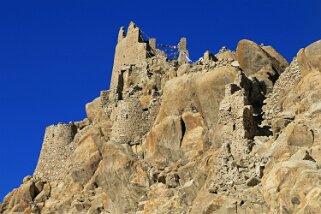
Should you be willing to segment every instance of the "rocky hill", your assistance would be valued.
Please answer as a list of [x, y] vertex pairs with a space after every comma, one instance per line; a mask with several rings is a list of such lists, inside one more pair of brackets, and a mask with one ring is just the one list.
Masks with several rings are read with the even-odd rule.
[[[7, 195], [0, 206], [0, 213], [89, 213], [136, 214], [163, 213], [192, 214], [230, 213], [321, 213], [321, 40], [301, 49], [290, 64], [271, 46], [258, 45], [250, 40], [240, 40], [235, 52], [223, 47], [217, 55], [206, 51], [198, 62], [190, 62], [185, 37], [175, 46], [159, 45], [154, 38], [145, 39], [139, 28], [131, 22], [127, 31], [121, 27], [118, 37], [110, 88], [101, 92], [100, 96], [86, 105], [87, 118], [83, 121], [49, 126], [46, 130], [40, 157], [33, 175], [25, 177], [22, 185]], [[174, 57], [170, 57], [169, 51], [174, 50]]]

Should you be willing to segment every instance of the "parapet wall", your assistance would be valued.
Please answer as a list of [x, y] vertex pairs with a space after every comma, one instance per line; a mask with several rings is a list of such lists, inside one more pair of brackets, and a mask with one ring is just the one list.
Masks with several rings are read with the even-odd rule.
[[72, 123], [68, 124], [62, 124], [52, 125], [46, 128], [44, 139], [40, 155], [37, 166], [34, 173], [34, 176], [46, 179], [54, 180], [62, 178], [68, 173], [66, 168], [66, 161], [72, 152], [73, 148], [72, 142], [77, 131], [77, 127]]

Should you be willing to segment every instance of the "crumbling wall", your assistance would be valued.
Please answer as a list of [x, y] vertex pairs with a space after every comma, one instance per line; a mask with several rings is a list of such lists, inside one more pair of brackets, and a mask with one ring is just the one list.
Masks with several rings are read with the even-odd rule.
[[[253, 138], [257, 133], [257, 125], [254, 117], [253, 108], [249, 100], [249, 91], [251, 91], [251, 81], [240, 71], [238, 77], [234, 83], [226, 85], [224, 98], [220, 104], [218, 126], [218, 137], [223, 142], [217, 159], [217, 166], [215, 175], [209, 186], [209, 191], [213, 193], [224, 192], [228, 190], [230, 194], [240, 197], [244, 197], [245, 194], [241, 192], [247, 189], [244, 187], [252, 187], [258, 185], [263, 174], [264, 167], [268, 159], [255, 156], [251, 152], [254, 143]], [[263, 201], [263, 198], [258, 199]]]
[[123, 26], [120, 30], [118, 38], [118, 43], [116, 46], [112, 76], [110, 84], [110, 90], [113, 91], [117, 88], [119, 80], [119, 73], [122, 65], [126, 64], [128, 65], [135, 64], [139, 64], [149, 56], [151, 47], [150, 49], [148, 43], [143, 41], [140, 29], [132, 22], [131, 22], [128, 28], [126, 36], [125, 34]]
[[34, 173], [34, 176], [50, 180], [54, 180], [63, 178], [67, 175], [68, 171], [67, 170], [66, 161], [74, 149], [72, 142], [77, 131], [77, 127], [73, 123], [67, 124], [60, 124], [62, 123], [56, 125], [52, 125], [46, 128], [44, 139], [40, 155], [37, 166]]
[[106, 107], [110, 101], [109, 102], [109, 97], [110, 91], [108, 90], [104, 90], [100, 92], [100, 96], [101, 100], [100, 98], [101, 102], [101, 106]]
[[117, 106], [113, 110], [111, 117], [113, 123], [111, 135], [111, 140], [118, 143], [125, 144], [134, 145], [141, 144], [142, 138], [151, 128], [156, 116], [159, 107], [159, 103], [157, 102], [151, 104], [149, 110], [144, 110], [141, 105], [140, 100], [134, 97], [133, 98], [129, 98], [125, 100], [118, 101]]
[[178, 49], [179, 53], [178, 62], [180, 65], [183, 64], [189, 63], [187, 59], [187, 58], [189, 55], [189, 53], [187, 49], [187, 42], [185, 37], [182, 37], [180, 40], [179, 44], [178, 45]]
[[241, 151], [247, 147], [241, 144], [247, 144], [247, 139], [252, 139], [255, 135], [257, 126], [254, 120], [253, 113], [253, 108], [249, 101], [249, 93], [250, 83], [243, 73], [239, 72], [238, 77], [234, 83], [225, 86], [225, 95], [224, 99], [220, 103], [218, 124], [223, 126], [224, 137], [228, 138], [223, 140], [235, 143], [235, 145], [232, 152], [236, 155], [246, 153], [246, 151]]

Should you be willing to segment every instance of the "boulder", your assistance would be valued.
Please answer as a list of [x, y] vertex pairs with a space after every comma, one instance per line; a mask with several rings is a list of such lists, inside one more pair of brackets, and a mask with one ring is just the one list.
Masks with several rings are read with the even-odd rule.
[[203, 119], [200, 113], [184, 112], [182, 115], [184, 132], [185, 132], [181, 143], [181, 147], [184, 153], [184, 155], [190, 159], [192, 159], [203, 152], [209, 145], [206, 127]]
[[271, 46], [261, 46], [261, 48], [265, 51], [272, 57], [278, 61], [281, 69], [284, 70], [287, 66], [288, 68], [289, 64], [286, 59]]
[[103, 109], [101, 105], [101, 101], [100, 97], [98, 97], [91, 102], [86, 104], [86, 113], [88, 118], [90, 122], [94, 122], [95, 120], [100, 118], [102, 117], [104, 113]]
[[204, 117], [206, 126], [211, 128], [216, 125], [220, 101], [224, 98], [225, 85], [234, 82], [235, 79], [238, 73], [238, 69], [233, 67], [222, 67], [218, 68], [215, 68], [206, 73], [198, 73], [186, 75], [170, 80], [166, 83], [163, 94], [163, 97], [160, 109], [155, 122], [157, 124], [164, 118], [171, 115], [180, 116], [183, 111], [190, 111], [199, 112]]
[[38, 209], [34, 204], [33, 201], [39, 194], [44, 189], [42, 188], [44, 183], [31, 177], [30, 177], [28, 181], [24, 182], [20, 187], [16, 189], [5, 197], [0, 207], [1, 213], [27, 213], [33, 209], [34, 211]]
[[301, 75], [304, 76], [308, 74], [308, 73], [312, 71], [316, 71], [321, 72], [321, 40], [318, 41], [311, 44], [305, 48], [302, 49], [298, 52], [297, 57], [299, 65], [301, 71]]
[[186, 74], [190, 73], [191, 67], [191, 65], [189, 64], [183, 64], [178, 68], [177, 72], [177, 76], [184, 76], [182, 75]]
[[321, 183], [320, 185], [321, 177], [321, 173], [317, 166], [314, 162], [306, 160], [298, 160], [296, 161], [288, 161], [275, 165], [272, 170], [267, 173], [262, 179], [263, 195], [270, 208], [270, 212], [283, 213], [281, 212], [294, 213], [317, 213], [321, 212]]
[[271, 47], [267, 47], [263, 48], [253, 42], [249, 40], [240, 40], [237, 46], [236, 53], [237, 61], [239, 62], [240, 66], [246, 75], [256, 77], [260, 81], [262, 81], [265, 85], [266, 89], [265, 93], [267, 92], [271, 92], [274, 84], [277, 79], [287, 66], [287, 63], [284, 58]]

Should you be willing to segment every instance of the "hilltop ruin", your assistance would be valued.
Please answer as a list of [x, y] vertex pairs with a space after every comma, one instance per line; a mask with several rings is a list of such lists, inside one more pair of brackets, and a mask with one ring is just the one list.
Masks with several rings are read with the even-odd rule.
[[[241, 40], [235, 51], [223, 47], [216, 55], [207, 50], [199, 61], [190, 62], [186, 38], [182, 37], [177, 45], [159, 45], [155, 38], [146, 38], [137, 26], [131, 21], [127, 30], [121, 26], [118, 36], [109, 90], [102, 90], [99, 97], [86, 105], [87, 118], [82, 121], [54, 125], [47, 127], [38, 164], [33, 175], [25, 178], [22, 185], [8, 194], [0, 206], [0, 213], [133, 213], [137, 214], [160, 213], [320, 213], [321, 171], [321, 126], [321, 40], [301, 49], [290, 64], [271, 46], [258, 45], [250, 40]], [[172, 52], [163, 51], [161, 47], [168, 47]]]

